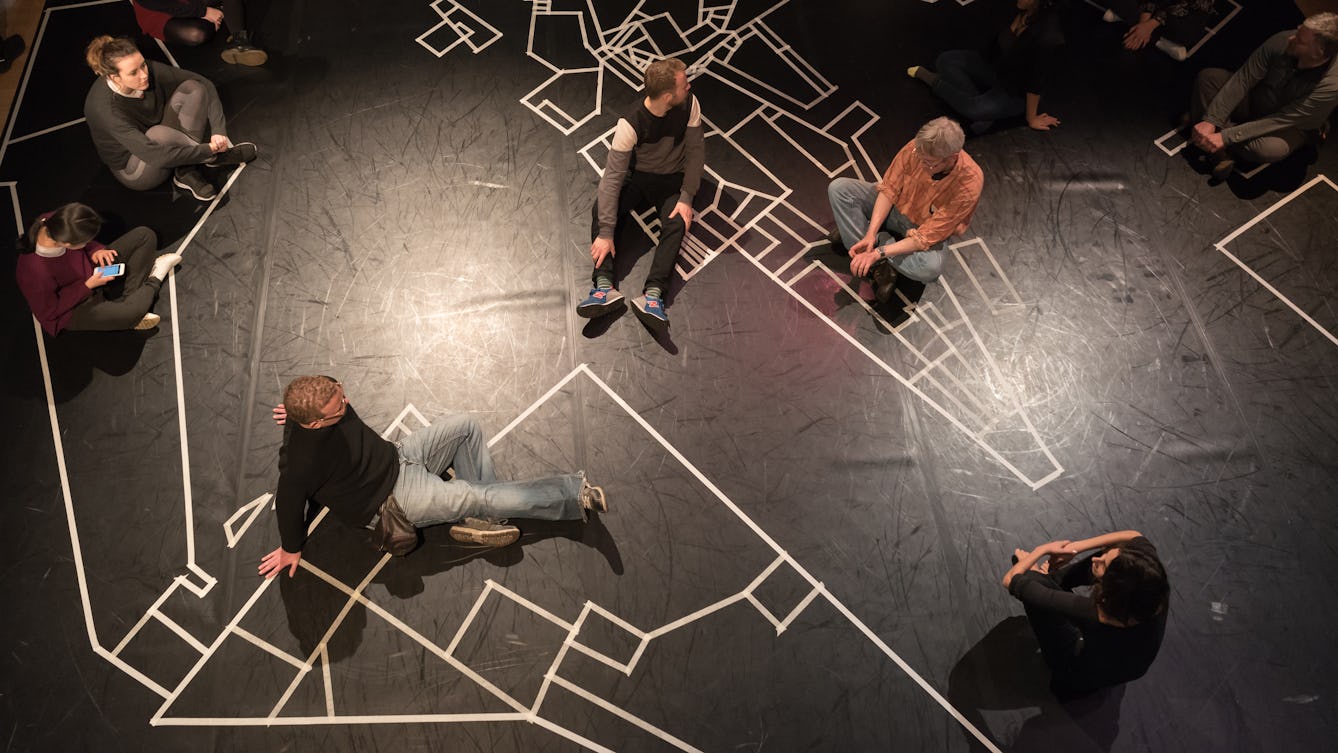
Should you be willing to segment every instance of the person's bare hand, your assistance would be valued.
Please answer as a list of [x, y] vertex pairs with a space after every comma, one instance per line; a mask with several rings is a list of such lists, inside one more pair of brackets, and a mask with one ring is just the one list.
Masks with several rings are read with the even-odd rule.
[[1147, 45], [1151, 38], [1152, 32], [1160, 25], [1155, 21], [1150, 20], [1135, 24], [1124, 34], [1123, 45], [1126, 49], [1133, 50], [1137, 50], [1142, 48]]
[[91, 259], [97, 266], [106, 266], [114, 263], [118, 253], [112, 249], [101, 249], [89, 255]]
[[86, 280], [85, 284], [90, 290], [95, 289], [104, 285], [111, 281], [112, 277], [105, 277], [97, 270], [95, 270], [93, 275]]
[[852, 259], [859, 254], [873, 250], [876, 244], [876, 236], [872, 235], [866, 235], [849, 248], [848, 254]]
[[1035, 130], [1046, 131], [1061, 124], [1060, 120], [1046, 113], [1040, 113], [1035, 116], [1026, 118], [1029, 127]]
[[694, 215], [694, 211], [689, 204], [682, 202], [678, 202], [670, 215], [670, 219], [676, 216], [682, 217], [684, 224], [684, 230], [685, 234], [690, 228]]
[[277, 426], [283, 426], [286, 422], [286, 406], [281, 402], [272, 409], [272, 417]]
[[289, 553], [281, 547], [263, 557], [258, 569], [259, 574], [267, 578], [272, 578], [287, 567], [289, 578], [294, 577], [301, 558], [301, 552]]
[[614, 243], [611, 238], [596, 238], [591, 245], [591, 257], [596, 267], [601, 266], [606, 258], [614, 257], [615, 253]]
[[871, 250], [866, 252], [853, 256], [850, 265], [851, 273], [857, 277], [864, 277], [868, 276], [872, 266], [882, 258], [880, 254], [877, 250]]
[[1190, 141], [1195, 146], [1210, 153], [1215, 153], [1224, 148], [1224, 143], [1216, 126], [1206, 121], [1202, 121], [1195, 125], [1190, 134]]
[[223, 152], [232, 147], [232, 144], [226, 135], [215, 134], [211, 136], [209, 144], [212, 152], [217, 153]]
[[224, 18], [223, 11], [217, 8], [207, 7], [203, 18], [214, 25], [215, 30], [218, 30]]

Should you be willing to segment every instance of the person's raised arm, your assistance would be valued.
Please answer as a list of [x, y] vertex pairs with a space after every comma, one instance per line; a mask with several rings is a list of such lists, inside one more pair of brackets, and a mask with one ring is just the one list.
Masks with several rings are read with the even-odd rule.
[[1014, 553], [1018, 561], [1003, 575], [1002, 584], [1005, 588], [1009, 588], [1013, 579], [1017, 576], [1032, 569], [1045, 558], [1057, 554], [1072, 553], [1071, 542], [1064, 540], [1057, 540], [1039, 546], [1029, 552], [1018, 550]]
[[1090, 550], [1116, 546], [1136, 538], [1143, 537], [1141, 533], [1135, 530], [1126, 530], [1103, 534], [1082, 540], [1071, 541], [1071, 548], [1074, 553], [1079, 553]]

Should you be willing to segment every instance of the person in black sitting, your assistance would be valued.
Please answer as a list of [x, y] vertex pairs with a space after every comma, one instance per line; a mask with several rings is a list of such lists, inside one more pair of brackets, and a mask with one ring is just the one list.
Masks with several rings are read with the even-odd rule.
[[939, 55], [932, 70], [923, 66], [913, 66], [907, 69], [908, 75], [930, 86], [933, 92], [966, 120], [971, 130], [978, 134], [986, 131], [999, 119], [1024, 115], [1028, 126], [1036, 130], [1048, 130], [1060, 124], [1060, 120], [1040, 110], [1040, 99], [1047, 90], [1052, 73], [1058, 65], [1058, 53], [1065, 41], [1059, 22], [1058, 0], [1017, 0], [1017, 13], [1009, 26], [999, 33], [989, 57], [976, 50], [948, 50]]
[[[1166, 628], [1169, 588], [1166, 573], [1154, 546], [1135, 530], [1104, 534], [1086, 540], [1049, 542], [1030, 551], [1017, 549], [1013, 567], [1006, 572], [1001, 582], [1023, 605], [1045, 660], [1051, 670], [1051, 688], [1060, 699], [1075, 698], [1109, 686], [1133, 680], [1145, 674], [1158, 652]], [[1100, 549], [1100, 554], [1074, 561], [1074, 554]], [[1085, 595], [1074, 591], [1090, 585], [1090, 593]]]

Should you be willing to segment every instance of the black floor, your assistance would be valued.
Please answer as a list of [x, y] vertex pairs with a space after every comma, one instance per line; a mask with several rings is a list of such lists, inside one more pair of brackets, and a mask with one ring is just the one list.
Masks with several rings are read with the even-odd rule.
[[[1338, 357], [1335, 254], [1338, 152], [1329, 147], [1219, 186], [1152, 143], [1172, 127], [1199, 67], [1237, 64], [1264, 36], [1299, 22], [1291, 2], [1255, 0], [1187, 62], [1117, 51], [1119, 31], [1083, 2], [1071, 8], [1069, 63], [1045, 106], [1064, 126], [1045, 135], [1010, 123], [967, 143], [987, 179], [972, 230], [911, 318], [871, 315], [823, 244], [829, 175], [873, 175], [940, 105], [902, 71], [946, 48], [980, 45], [1009, 13], [1009, 2], [593, 2], [497, 2], [405, 0], [353, 3], [270, 0], [252, 14], [272, 61], [261, 70], [224, 66], [213, 47], [171, 53], [218, 83], [233, 135], [262, 147], [213, 210], [170, 188], [132, 195], [110, 178], [78, 122], [89, 77], [81, 51], [93, 34], [137, 32], [126, 1], [49, 9], [5, 137], [0, 182], [14, 197], [7, 237], [38, 212], [78, 199], [108, 215], [106, 235], [147, 224], [186, 258], [156, 307], [164, 324], [152, 335], [65, 335], [39, 343], [13, 280], [5, 282], [3, 581], [1, 735], [6, 751], [664, 751], [1223, 751], [1328, 750], [1337, 724], [1334, 663]], [[334, 521], [318, 525], [297, 578], [257, 579], [257, 561], [279, 541], [268, 508], [281, 436], [267, 416], [289, 378], [310, 372], [337, 375], [369, 425], [406, 432], [443, 413], [471, 412], [492, 432], [501, 473], [517, 478], [582, 468], [608, 491], [612, 511], [589, 525], [521, 521], [522, 545], [480, 553], [434, 529], [411, 557], [386, 561]], [[672, 297], [670, 335], [656, 339], [632, 315], [590, 324], [572, 312], [588, 281], [588, 216], [614, 110], [632, 99], [630, 60], [678, 49], [701, 68], [692, 85], [708, 121], [708, 180]], [[1020, 607], [998, 584], [1013, 548], [1135, 527], [1157, 543], [1173, 579], [1170, 623], [1160, 657], [1144, 679], [1078, 704], [1051, 699]], [[648, 241], [627, 237], [625, 290], [639, 289]]]

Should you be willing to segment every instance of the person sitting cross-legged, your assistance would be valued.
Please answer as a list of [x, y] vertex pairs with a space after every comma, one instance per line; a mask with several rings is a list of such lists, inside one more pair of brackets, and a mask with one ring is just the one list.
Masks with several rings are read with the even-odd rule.
[[98, 77], [86, 96], [84, 110], [87, 124], [98, 154], [122, 186], [139, 191], [152, 189], [168, 179], [200, 201], [210, 201], [218, 195], [214, 186], [200, 173], [199, 166], [233, 166], [256, 159], [257, 147], [251, 142], [233, 143], [228, 137], [222, 105], [213, 83], [193, 72], [146, 60], [132, 40], [102, 35], [92, 41], [86, 51], [86, 62]]
[[1190, 143], [1210, 157], [1212, 178], [1224, 181], [1234, 169], [1237, 158], [1258, 164], [1282, 161], [1308, 141], [1318, 142], [1338, 99], [1338, 13], [1318, 13], [1307, 18], [1295, 30], [1279, 32], [1268, 38], [1235, 73], [1219, 68], [1206, 68], [1198, 75], [1186, 123], [1191, 124]]
[[950, 236], [964, 232], [979, 201], [984, 181], [981, 169], [963, 148], [965, 137], [960, 125], [946, 116], [926, 122], [911, 141], [901, 148], [877, 184], [850, 178], [837, 178], [828, 186], [828, 195], [837, 228], [828, 235], [834, 250], [848, 249], [852, 275], [873, 278], [878, 303], [890, 301], [899, 274], [911, 281], [904, 287], [913, 302], [942, 272], [944, 244]]
[[16, 280], [37, 321], [48, 335], [55, 336], [66, 330], [84, 331], [151, 330], [160, 323], [160, 316], [150, 310], [166, 277], [183, 258], [177, 253], [157, 254], [156, 235], [147, 227], [135, 227], [106, 246], [94, 239], [102, 227], [102, 217], [89, 206], [74, 201], [39, 216], [17, 242]]
[[[582, 472], [522, 481], [498, 481], [480, 424], [468, 415], [447, 416], [395, 443], [385, 440], [363, 422], [346, 397], [342, 383], [329, 376], [301, 376], [290, 382], [272, 416], [286, 430], [279, 460], [280, 475], [275, 503], [281, 546], [263, 557], [258, 571], [269, 578], [286, 568], [295, 575], [307, 535], [306, 512], [308, 501], [328, 508], [335, 518], [355, 528], [372, 530], [377, 542], [387, 542], [399, 526], [419, 528], [450, 522], [452, 539], [489, 546], [506, 546], [519, 539], [519, 528], [498, 521], [512, 517], [549, 520], [584, 520], [590, 512], [608, 512], [603, 489], [587, 483]], [[381, 547], [394, 554], [407, 554], [417, 542], [416, 533], [403, 549]]]

